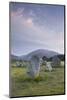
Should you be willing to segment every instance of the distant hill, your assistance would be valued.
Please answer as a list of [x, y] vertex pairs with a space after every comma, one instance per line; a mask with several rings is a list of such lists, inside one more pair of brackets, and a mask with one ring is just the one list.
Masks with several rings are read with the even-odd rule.
[[30, 60], [31, 57], [35, 55], [36, 55], [40, 58], [44, 56], [47, 58], [54, 57], [52, 56], [59, 55], [59, 53], [52, 51], [43, 49], [40, 49], [36, 50], [24, 56], [19, 57], [23, 60]]
[[65, 55], [61, 54], [57, 56], [59, 57], [58, 58], [63, 61], [65, 60]]
[[[54, 55], [56, 56], [62, 61], [66, 60], [65, 59], [65, 55], [63, 54], [57, 54], [59, 55]], [[54, 56], [52, 57], [51, 57], [47, 60], [50, 61], [51, 61]]]
[[57, 56], [62, 60], [64, 60], [64, 55], [58, 53], [50, 50], [43, 49], [40, 49], [36, 50], [27, 54], [28, 55], [23, 55], [19, 57], [20, 56], [12, 55], [11, 54], [11, 59], [14, 60], [25, 60], [29, 61], [31, 57], [35, 55], [39, 57], [40, 58], [46, 57], [46, 61], [47, 59], [48, 61], [52, 59], [53, 56]]

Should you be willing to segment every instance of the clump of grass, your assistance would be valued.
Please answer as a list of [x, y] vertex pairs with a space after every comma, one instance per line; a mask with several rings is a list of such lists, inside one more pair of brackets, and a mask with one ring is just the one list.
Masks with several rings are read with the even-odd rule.
[[36, 76], [36, 78], [35, 76], [33, 80], [37, 82], [41, 81], [42, 79], [42, 77], [40, 76]]
[[34, 81], [39, 82], [41, 80], [40, 77], [36, 77], [35, 79], [34, 77]]

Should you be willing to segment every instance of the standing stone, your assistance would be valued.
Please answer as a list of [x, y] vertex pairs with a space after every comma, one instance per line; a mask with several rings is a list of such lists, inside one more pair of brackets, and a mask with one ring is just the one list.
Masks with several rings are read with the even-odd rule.
[[20, 64], [17, 60], [16, 65], [18, 67], [20, 67]]
[[28, 67], [28, 71], [27, 72], [28, 76], [32, 77], [36, 77], [39, 76], [40, 66], [39, 60], [40, 61], [39, 57], [35, 56], [32, 56], [29, 63]]
[[61, 63], [60, 59], [56, 56], [55, 55], [52, 59], [52, 64], [51, 62], [52, 67], [55, 67], [53, 68], [58, 67], [59, 67]]
[[52, 71], [52, 67], [50, 63], [51, 62], [46, 62], [45, 65], [45, 70], [50, 71]]

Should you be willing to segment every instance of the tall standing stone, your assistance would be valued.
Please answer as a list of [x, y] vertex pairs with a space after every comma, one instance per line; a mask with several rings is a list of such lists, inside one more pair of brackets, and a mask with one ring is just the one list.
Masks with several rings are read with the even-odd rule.
[[40, 61], [39, 57], [35, 56], [32, 56], [29, 63], [28, 67], [28, 71], [27, 72], [30, 77], [35, 77], [39, 76], [40, 66]]

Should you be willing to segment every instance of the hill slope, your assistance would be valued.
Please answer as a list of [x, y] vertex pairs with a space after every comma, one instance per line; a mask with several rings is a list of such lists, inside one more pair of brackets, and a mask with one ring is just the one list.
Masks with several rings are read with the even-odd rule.
[[44, 56], [47, 58], [49, 58], [59, 54], [59, 53], [52, 51], [43, 49], [40, 49], [36, 50], [24, 56], [19, 57], [23, 60], [30, 60], [31, 56], [34, 56], [35, 55], [39, 57], [40, 58]]

